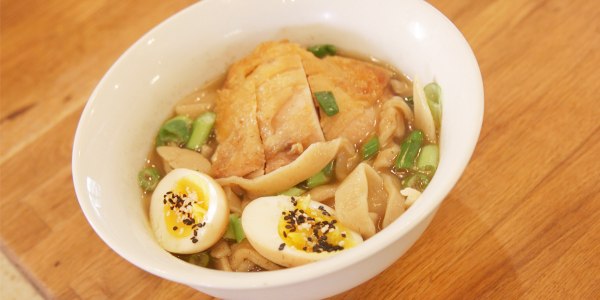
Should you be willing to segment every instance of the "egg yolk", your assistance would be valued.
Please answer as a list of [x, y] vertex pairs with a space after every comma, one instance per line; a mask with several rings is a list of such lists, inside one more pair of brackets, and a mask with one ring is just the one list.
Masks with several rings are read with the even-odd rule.
[[294, 210], [283, 211], [278, 224], [278, 231], [281, 238], [284, 242], [278, 250], [282, 250], [287, 245], [306, 252], [312, 253], [331, 252], [338, 251], [352, 247], [357, 244], [351, 237], [349, 229], [342, 225], [320, 205], [317, 210], [310, 207], [310, 197], [292, 197], [291, 200], [294, 206]]
[[205, 225], [203, 221], [205, 215], [208, 209], [208, 198], [205, 192], [206, 187], [201, 186], [196, 182], [184, 177], [178, 181], [172, 190], [163, 195], [163, 207], [164, 220], [170, 234], [175, 237], [182, 238], [189, 236], [193, 231], [193, 235], [191, 238], [192, 242], [197, 243], [197, 230]]

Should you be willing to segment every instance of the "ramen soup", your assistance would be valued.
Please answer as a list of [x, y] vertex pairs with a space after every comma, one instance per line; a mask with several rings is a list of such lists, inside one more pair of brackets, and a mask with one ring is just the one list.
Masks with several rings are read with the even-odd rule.
[[440, 88], [435, 82], [423, 86], [416, 78], [412, 81], [392, 67], [337, 50], [334, 45], [317, 45], [306, 48], [291, 42], [264, 42], [247, 56], [231, 65], [226, 75], [200, 89], [176, 105], [173, 116], [162, 125], [156, 135], [155, 146], [138, 178], [149, 213], [150, 223], [158, 243], [166, 250], [189, 263], [225, 271], [264, 271], [296, 266], [327, 258], [358, 246], [394, 221], [417, 200], [434, 175], [439, 159], [438, 139], [441, 115]]

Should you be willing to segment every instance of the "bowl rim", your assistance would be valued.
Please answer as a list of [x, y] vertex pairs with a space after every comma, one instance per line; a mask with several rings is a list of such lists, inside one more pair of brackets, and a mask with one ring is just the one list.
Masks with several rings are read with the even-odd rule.
[[[452, 177], [438, 184], [437, 189], [428, 189], [422, 195], [428, 201], [420, 201], [400, 217], [403, 221], [395, 222], [364, 242], [361, 246], [346, 250], [343, 254], [334, 256], [328, 259], [302, 266], [274, 271], [269, 271], [250, 274], [220, 271], [193, 266], [181, 261], [180, 267], [184, 269], [178, 272], [157, 268], [144, 259], [138, 258], [135, 253], [131, 253], [108, 233], [95, 215], [86, 189], [77, 184], [77, 180], [83, 176], [78, 156], [83, 138], [83, 126], [88, 122], [95, 103], [99, 101], [98, 94], [106, 86], [113, 73], [137, 48], [141, 47], [145, 39], [183, 15], [190, 14], [203, 7], [221, 0], [206, 0], [191, 5], [162, 21], [141, 37], [122, 54], [104, 75], [90, 96], [82, 113], [75, 135], [72, 156], [72, 173], [77, 199], [87, 220], [98, 236], [112, 249], [122, 257], [139, 268], [166, 279], [189, 285], [232, 290], [243, 290], [262, 289], [266, 287], [263, 282], [269, 282], [268, 287], [284, 286], [321, 277], [349, 267], [357, 262], [365, 259], [386, 248], [413, 229], [424, 219], [433, 214], [461, 176], [473, 153], [479, 136], [483, 120], [483, 84], [480, 71], [474, 54], [465, 38], [452, 22], [427, 2], [419, 0], [411, 0], [427, 7], [435, 17], [445, 19], [456, 32], [457, 36], [470, 52], [468, 56], [472, 58], [469, 68], [476, 73], [477, 85], [480, 90], [476, 91], [481, 101], [475, 104], [480, 106], [475, 109], [479, 118], [474, 122], [477, 126], [475, 136], [469, 145], [466, 145], [464, 155], [454, 159], [456, 167]], [[235, 280], [236, 284], [232, 286], [231, 281]]]

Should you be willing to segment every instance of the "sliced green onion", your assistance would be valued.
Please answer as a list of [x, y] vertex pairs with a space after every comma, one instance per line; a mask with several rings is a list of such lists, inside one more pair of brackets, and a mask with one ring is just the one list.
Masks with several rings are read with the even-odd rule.
[[238, 215], [234, 214], [230, 214], [229, 224], [232, 226], [234, 234], [235, 239], [237, 243], [241, 242], [245, 237], [245, 234], [242, 227], [240, 218]]
[[337, 49], [334, 45], [328, 44], [322, 44], [320, 45], [314, 45], [310, 47], [307, 48], [307, 50], [313, 53], [316, 57], [321, 58], [322, 58], [328, 55], [334, 55], [337, 53]]
[[339, 108], [337, 104], [334, 96], [332, 92], [330, 91], [321, 91], [319, 92], [315, 92], [314, 94], [317, 101], [319, 105], [323, 110], [327, 116], [332, 116], [338, 113], [339, 112]]
[[361, 149], [361, 153], [363, 160], [367, 160], [374, 156], [379, 151], [380, 145], [379, 140], [377, 135], [374, 135], [366, 142], [362, 145]]
[[203, 267], [207, 267], [209, 265], [210, 261], [210, 256], [208, 253], [204, 252], [199, 252], [201, 253], [197, 253], [189, 255], [185, 260], [189, 263]]
[[233, 225], [233, 223], [231, 220], [231, 215], [230, 217], [230, 221], [229, 221], [227, 229], [224, 235], [223, 236], [224, 239], [233, 240], [235, 240], [235, 233]]
[[240, 218], [236, 216], [236, 217], [230, 220], [233, 221], [233, 231], [235, 234], [235, 241], [239, 243], [239, 242], [243, 241], [246, 237], [245, 233], [244, 235], [244, 230], [242, 227], [242, 220], [240, 220]]
[[327, 183], [333, 178], [334, 166], [334, 161], [332, 161], [326, 165], [323, 169], [306, 180], [303, 186], [304, 187], [308, 190], [315, 188], [315, 187], [323, 185]]
[[307, 191], [303, 189], [298, 187], [293, 187], [281, 193], [280, 195], [291, 196], [299, 196], [305, 193]]
[[424, 90], [428, 105], [431, 111], [432, 115], [436, 128], [440, 129], [441, 117], [441, 100], [440, 102], [441, 94], [441, 88], [436, 82], [431, 82], [424, 87]]
[[216, 118], [216, 114], [213, 112], [205, 112], [196, 118], [192, 124], [192, 128], [191, 135], [185, 147], [192, 150], [198, 150], [206, 143], [214, 125]]
[[236, 232], [241, 230], [241, 234], [243, 235], [243, 229], [242, 231], [240, 226], [239, 228], [239, 217], [237, 214], [233, 213], [229, 215], [229, 220], [228, 227], [224, 235], [223, 234], [223, 238], [231, 240], [236, 240], [237, 242], [237, 238], [241, 235], [240, 234]]
[[420, 173], [415, 173], [407, 177], [403, 182], [403, 188], [407, 188], [408, 187], [413, 188], [422, 192], [427, 186], [431, 179], [424, 174]]
[[331, 177], [333, 175], [334, 167], [335, 160], [332, 160], [331, 162], [326, 165], [323, 169], [323, 172], [326, 176]]
[[160, 179], [160, 175], [159, 172], [156, 168], [152, 167], [146, 167], [139, 172], [137, 177], [138, 181], [138, 185], [145, 191], [149, 192], [154, 190]]
[[306, 184], [306, 185], [308, 189], [312, 189], [318, 186], [324, 185], [330, 181], [330, 177], [326, 175], [325, 175], [324, 171], [321, 171], [307, 179]]
[[437, 168], [439, 160], [439, 147], [434, 144], [430, 144], [422, 147], [419, 155], [417, 161], [417, 169], [428, 172], [434, 172]]
[[160, 128], [156, 137], [156, 146], [163, 146], [169, 144], [174, 144], [178, 146], [184, 145], [188, 140], [190, 136], [190, 129], [192, 121], [188, 117], [184, 116], [177, 116], [165, 122]]
[[401, 145], [401, 149], [396, 159], [395, 164], [395, 169], [410, 169], [414, 167], [416, 158], [423, 142], [424, 136], [423, 132], [420, 130], [416, 130], [411, 132]]

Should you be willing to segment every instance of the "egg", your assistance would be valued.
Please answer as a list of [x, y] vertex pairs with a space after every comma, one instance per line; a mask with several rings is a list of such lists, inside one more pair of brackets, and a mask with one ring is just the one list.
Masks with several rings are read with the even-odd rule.
[[344, 250], [355, 246], [363, 242], [362, 237], [357, 233], [347, 228], [336, 219], [334, 210], [326, 205], [310, 200], [310, 196], [294, 197], [280, 195], [280, 196], [261, 197], [254, 200], [247, 205], [242, 214], [242, 226], [246, 236], [251, 245], [263, 256], [277, 264], [287, 267], [297, 266], [327, 258], [337, 254]]
[[158, 184], [152, 195], [149, 212], [151, 225], [158, 243], [169, 252], [181, 254], [188, 254], [200, 252], [207, 249], [219, 241], [227, 229], [229, 217], [229, 210], [224, 191], [218, 183], [208, 175], [190, 169], [174, 169], [165, 176]]

